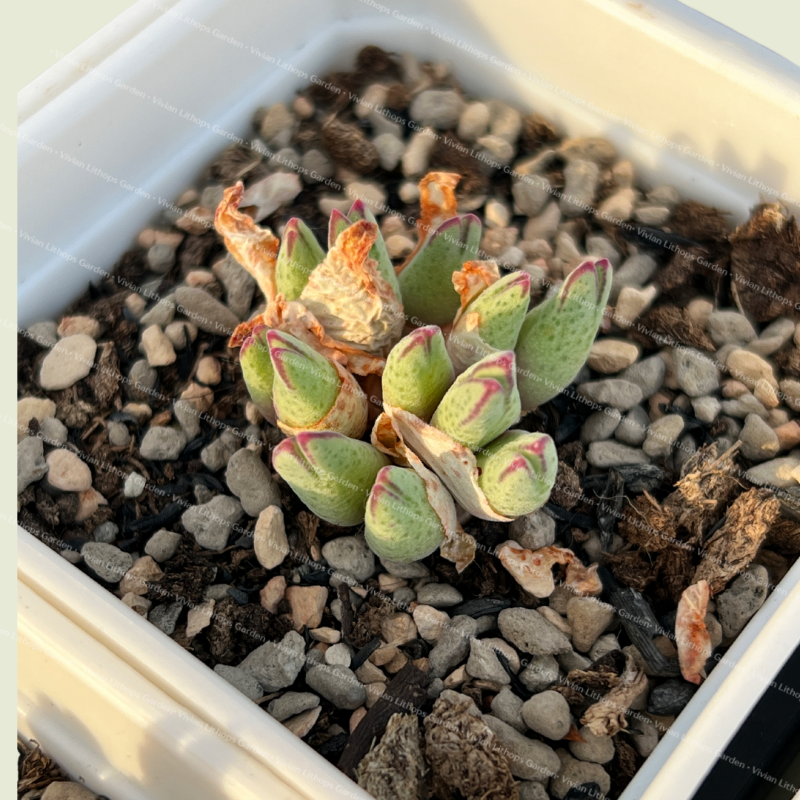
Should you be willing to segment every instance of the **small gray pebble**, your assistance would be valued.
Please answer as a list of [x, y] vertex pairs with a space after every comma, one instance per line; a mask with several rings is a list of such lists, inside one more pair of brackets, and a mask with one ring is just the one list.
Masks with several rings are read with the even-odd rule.
[[171, 427], [157, 426], [149, 429], [143, 438], [140, 447], [140, 454], [142, 458], [152, 460], [162, 460], [171, 461], [177, 459], [186, 443], [184, 435], [179, 431]]
[[176, 553], [181, 540], [180, 534], [169, 531], [165, 529], [160, 529], [149, 539], [144, 548], [144, 552], [153, 558], [157, 563], [162, 563], [173, 557]]
[[375, 572], [375, 556], [368, 546], [363, 535], [336, 538], [326, 543], [322, 548], [322, 555], [331, 567], [350, 576], [359, 582], [366, 581]]
[[449, 608], [459, 604], [463, 601], [463, 597], [460, 592], [453, 587], [446, 584], [430, 583], [417, 591], [417, 601], [421, 604], [431, 606], [438, 609]]
[[363, 685], [356, 677], [353, 671], [347, 667], [341, 666], [318, 665], [311, 668], [306, 674], [306, 682], [309, 687], [329, 701], [337, 708], [349, 710], [354, 710], [366, 702], [366, 691]]
[[237, 689], [250, 699], [254, 701], [260, 699], [264, 694], [264, 690], [258, 681], [249, 673], [237, 667], [219, 664], [214, 667], [214, 671], [235, 688]]
[[319, 696], [309, 692], [299, 692], [289, 691], [280, 697], [270, 702], [267, 707], [267, 712], [277, 720], [281, 722], [307, 710], [317, 707], [320, 702]]
[[126, 447], [130, 442], [132, 437], [127, 427], [124, 423], [116, 421], [108, 421], [107, 426], [108, 438], [111, 445], [117, 447]]
[[109, 583], [118, 583], [133, 565], [133, 556], [108, 543], [87, 542], [81, 549], [81, 554], [87, 566], [100, 578]]
[[148, 615], [148, 620], [165, 633], [166, 635], [171, 636], [174, 632], [179, 617], [183, 608], [183, 604], [179, 602], [168, 604], [163, 604], [151, 610]]
[[113, 521], [107, 521], [97, 526], [93, 532], [93, 538], [95, 542], [109, 544], [113, 543], [119, 532], [118, 526]]

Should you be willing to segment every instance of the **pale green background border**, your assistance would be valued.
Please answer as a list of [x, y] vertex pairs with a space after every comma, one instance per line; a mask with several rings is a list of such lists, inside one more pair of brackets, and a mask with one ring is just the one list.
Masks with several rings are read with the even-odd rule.
[[[16, 125], [16, 92], [57, 61], [56, 52], [69, 52], [119, 14], [134, 4], [131, 0], [30, 0], [8, 3], [4, 9], [4, 27], [7, 34], [4, 50], [4, 67], [0, 74], [5, 99], [1, 120], [10, 128]], [[794, 0], [687, 0], [687, 5], [718, 20], [800, 65], [800, 1]], [[0, 629], [8, 631], [15, 629], [15, 576], [13, 552], [14, 526], [6, 523], [6, 543], [3, 553], [3, 579], [0, 583]], [[0, 636], [2, 651], [0, 667], [4, 690], [0, 696], [0, 710], [11, 734], [11, 727], [16, 734], [15, 650], [13, 640]], [[2, 188], [0, 195], [0, 220], [14, 227], [16, 223], [16, 196], [15, 139], [3, 136]], [[1, 272], [8, 287], [0, 295], [0, 320], [16, 320], [16, 242], [12, 234], [4, 232], [0, 236], [6, 269]], [[3, 345], [0, 357], [9, 377], [3, 404], [3, 413], [14, 420], [16, 396], [12, 391], [16, 358], [13, 326], [4, 326]], [[14, 472], [10, 456], [3, 468], [1, 485], [3, 507], [10, 510], [6, 519], [15, 517]], [[4, 784], [16, 779], [16, 751], [10, 735], [0, 750], [0, 773]], [[1, 425], [0, 430], [3, 452], [10, 454], [17, 449], [13, 425]], [[10, 785], [3, 796], [12, 797]]]

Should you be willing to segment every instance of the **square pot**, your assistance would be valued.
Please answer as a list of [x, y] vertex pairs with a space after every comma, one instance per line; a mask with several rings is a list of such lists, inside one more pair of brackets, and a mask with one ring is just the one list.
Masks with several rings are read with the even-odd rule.
[[[800, 205], [800, 69], [675, 2], [636, 4], [606, 0], [566, 0], [550, 3], [407, 0], [400, 11], [371, 0], [301, 0], [287, 5], [227, 0], [141, 1], [20, 94], [19, 199], [19, 327], [55, 316], [98, 278], [231, 141], [246, 137], [254, 108], [291, 97], [295, 89], [333, 68], [346, 68], [364, 43], [450, 61], [464, 86], [538, 111], [568, 133], [603, 135], [633, 161], [643, 181], [673, 183], [685, 196], [725, 208], [740, 222], [762, 192], [776, 193], [793, 210]], [[118, 748], [132, 752], [145, 733], [165, 747], [159, 726], [175, 726], [159, 775], [200, 773], [211, 761], [219, 778], [202, 797], [252, 798], [253, 775], [280, 798], [369, 797], [329, 763], [168, 638], [20, 528], [19, 565], [22, 622], [28, 641], [51, 647], [43, 666], [35, 648], [21, 655], [20, 727], [94, 788], [115, 798], [166, 797], [136, 761], [119, 757]], [[795, 565], [705, 682], [624, 793], [623, 800], [689, 797], [800, 638], [793, 621], [800, 612], [800, 564]], [[141, 699], [123, 689], [96, 692], [74, 665], [96, 659], [98, 673], [125, 672], [123, 684], [141, 695], [155, 693], [169, 710], [163, 717], [140, 713]], [[103, 728], [102, 702], [117, 709], [127, 722]], [[213, 731], [198, 747], [182, 746], [206, 726]], [[75, 691], [56, 692], [61, 679], [74, 681]]]

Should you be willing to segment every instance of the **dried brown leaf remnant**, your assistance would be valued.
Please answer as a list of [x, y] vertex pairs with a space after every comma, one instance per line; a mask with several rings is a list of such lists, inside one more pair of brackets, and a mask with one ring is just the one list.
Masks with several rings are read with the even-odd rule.
[[598, 565], [584, 566], [571, 550], [552, 546], [533, 551], [520, 547], [515, 541], [507, 541], [498, 547], [497, 552], [498, 558], [506, 569], [523, 589], [538, 598], [550, 597], [555, 588], [552, 568], [557, 565], [567, 565], [565, 586], [578, 596], [590, 596], [599, 595], [602, 591], [602, 583], [597, 575]]
[[753, 488], [738, 497], [728, 511], [725, 523], [711, 538], [704, 551], [702, 560], [695, 572], [693, 582], [706, 580], [710, 586], [711, 594], [715, 595], [722, 591], [729, 580], [744, 570], [752, 561], [770, 529], [780, 514], [780, 502], [770, 490]]
[[43, 789], [53, 782], [68, 780], [57, 764], [43, 753], [36, 742], [32, 742], [33, 747], [24, 743], [18, 739], [17, 746], [20, 757], [18, 764], [18, 793], [20, 797], [29, 792]]
[[675, 632], [681, 673], [685, 680], [699, 685], [702, 678], [706, 677], [705, 664], [712, 651], [709, 633], [705, 623], [705, 619], [709, 597], [709, 585], [704, 579], [684, 590], [678, 605]]
[[732, 289], [743, 310], [759, 322], [765, 322], [787, 314], [797, 317], [796, 304], [800, 302], [800, 235], [795, 218], [789, 216], [780, 204], [763, 204], [754, 209], [749, 220], [737, 228], [729, 238], [732, 245], [731, 258]]
[[364, 756], [356, 771], [359, 785], [377, 800], [420, 800], [424, 795], [424, 762], [422, 748], [422, 738], [419, 730], [417, 716], [410, 714], [402, 714], [396, 713], [390, 719], [380, 743]]
[[793, 520], [780, 518], [772, 527], [767, 536], [765, 544], [772, 549], [790, 557], [800, 554], [800, 522]]
[[735, 449], [731, 448], [717, 458], [717, 445], [714, 443], [702, 448], [687, 461], [683, 471], [684, 476], [676, 485], [680, 497], [673, 501], [681, 510], [677, 523], [688, 531], [693, 540], [699, 541], [708, 529], [716, 523], [724, 510], [741, 490], [741, 486], [736, 478]]
[[433, 795], [441, 800], [453, 800], [460, 795], [467, 800], [519, 800], [518, 784], [513, 779], [508, 760], [497, 747], [495, 734], [479, 717], [469, 713], [472, 703], [468, 698], [449, 691], [437, 700], [431, 713], [425, 720], [425, 755], [432, 772]]
[[625, 668], [617, 685], [609, 691], [607, 695], [587, 709], [580, 722], [588, 728], [595, 736], [613, 736], [621, 730], [625, 730], [628, 724], [625, 715], [631, 704], [641, 692], [647, 684], [647, 678], [643, 671], [638, 670], [632, 658], [628, 655]]
[[704, 350], [713, 352], [715, 348], [713, 342], [706, 333], [702, 324], [691, 319], [685, 309], [677, 306], [667, 305], [662, 305], [648, 312], [641, 320], [641, 324], [630, 329], [630, 336], [648, 347], [657, 347], [667, 345], [684, 344]]

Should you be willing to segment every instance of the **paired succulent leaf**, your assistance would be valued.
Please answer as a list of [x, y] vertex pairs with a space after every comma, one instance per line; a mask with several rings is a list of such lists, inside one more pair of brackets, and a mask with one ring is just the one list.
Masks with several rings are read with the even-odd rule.
[[600, 325], [611, 287], [611, 267], [608, 261], [590, 259], [578, 266], [565, 280], [558, 291], [528, 313], [523, 323], [515, 351], [519, 373], [519, 390], [524, 411], [530, 410], [553, 398], [572, 381], [585, 362]]
[[387, 466], [380, 470], [368, 498], [365, 515], [365, 536], [368, 544], [378, 557], [405, 563], [416, 561], [426, 557], [443, 544], [445, 536], [445, 529], [442, 521], [428, 499], [425, 482], [414, 470], [396, 466]]
[[273, 403], [274, 368], [271, 360], [267, 336], [270, 329], [263, 325], [256, 325], [242, 343], [239, 356], [244, 380], [251, 399], [263, 416], [273, 424], [277, 424], [277, 418]]
[[379, 471], [389, 463], [388, 458], [369, 443], [353, 439], [339, 433], [327, 431], [300, 432], [299, 434], [281, 442], [275, 449], [273, 455], [273, 467], [310, 510], [322, 519], [339, 526], [353, 526], [363, 523], [367, 499]]
[[[530, 297], [530, 275], [522, 272], [514, 272], [500, 279], [484, 289], [466, 304], [458, 315], [448, 338], [447, 347], [456, 369], [460, 372], [490, 354], [498, 351], [513, 350], [517, 343], [520, 331], [528, 309]], [[462, 292], [462, 304], [465, 299]]]
[[383, 398], [389, 405], [399, 407], [426, 421], [430, 419], [448, 389], [453, 383], [455, 375], [441, 330], [435, 326], [427, 326], [417, 329], [402, 339], [392, 350], [388, 357], [382, 380]]
[[407, 317], [417, 324], [435, 324], [441, 327], [450, 324], [459, 308], [460, 302], [452, 282], [453, 273], [460, 269], [464, 262], [474, 260], [477, 256], [481, 234], [481, 222], [474, 214], [451, 218], [439, 225], [399, 274], [398, 279]]
[[516, 379], [516, 365], [513, 351], [505, 351], [483, 358], [459, 376], [445, 395], [431, 419], [431, 424], [471, 450], [477, 450], [493, 440], [519, 419], [521, 408]]
[[289, 301], [299, 298], [313, 271], [325, 259], [325, 252], [308, 226], [298, 218], [293, 218], [286, 224], [277, 258], [276, 269], [277, 290]]
[[555, 483], [558, 462], [556, 448], [550, 436], [542, 433], [530, 433], [519, 431], [509, 431], [488, 445], [476, 455], [477, 464], [480, 471], [478, 482], [492, 508], [504, 516], [514, 518], [531, 513], [542, 506], [547, 500]]
[[315, 350], [288, 333], [271, 329], [267, 335], [271, 360], [274, 369], [273, 402], [279, 425], [286, 433], [293, 433], [304, 430], [333, 430], [349, 436], [360, 437], [366, 429], [367, 415], [367, 403], [366, 396], [350, 373]]

